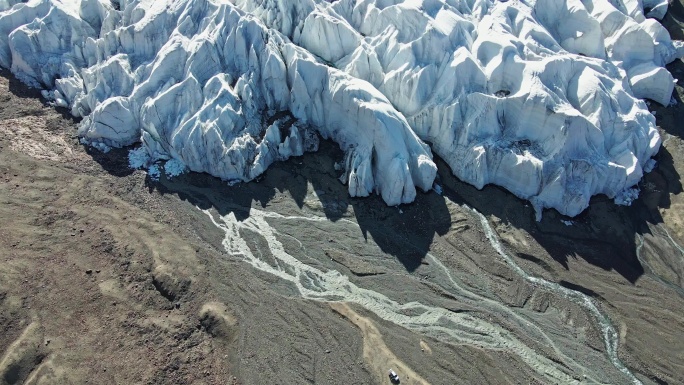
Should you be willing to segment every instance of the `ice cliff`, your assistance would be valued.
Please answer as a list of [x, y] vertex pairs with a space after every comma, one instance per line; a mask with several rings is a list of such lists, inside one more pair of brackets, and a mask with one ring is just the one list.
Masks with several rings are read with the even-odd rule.
[[78, 133], [89, 143], [118, 147], [141, 142], [151, 159], [175, 159], [193, 171], [206, 172], [228, 180], [253, 180], [273, 162], [317, 149], [317, 133], [338, 143], [345, 152], [345, 177], [351, 196], [366, 196], [376, 191], [390, 206], [413, 201], [417, 188], [430, 190], [436, 173], [432, 150], [447, 162], [457, 177], [480, 188], [490, 183], [502, 186], [519, 197], [531, 200], [538, 212], [548, 206], [573, 217], [587, 207], [590, 196], [601, 193], [613, 197], [639, 181], [646, 163], [658, 150], [661, 142], [652, 117], [641, 98], [668, 104], [675, 80], [663, 66], [684, 54], [681, 43], [672, 41], [658, 21], [667, 9], [667, 0], [134, 0], [31, 0], [27, 2], [0, 0], [0, 63], [26, 83], [49, 91], [45, 95], [83, 119]]

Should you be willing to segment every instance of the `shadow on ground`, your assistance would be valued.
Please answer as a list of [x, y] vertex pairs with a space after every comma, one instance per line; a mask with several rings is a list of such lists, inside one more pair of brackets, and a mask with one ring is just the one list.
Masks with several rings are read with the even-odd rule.
[[221, 215], [233, 213], [239, 221], [248, 218], [252, 205], [265, 208], [272, 204], [278, 193], [287, 193], [299, 209], [308, 204], [320, 205], [327, 218], [337, 222], [351, 207], [365, 239], [371, 238], [386, 253], [396, 257], [410, 273], [419, 266], [426, 255], [436, 234], [443, 235], [449, 230], [451, 222], [444, 198], [436, 194], [419, 193], [415, 203], [399, 207], [389, 207], [376, 195], [365, 198], [349, 198], [347, 187], [338, 180], [339, 174], [334, 168], [335, 161], [341, 160], [343, 155], [335, 143], [322, 141], [320, 151], [274, 164], [256, 181], [230, 186], [225, 182], [205, 174], [190, 173], [170, 180], [163, 177], [157, 182], [148, 181], [149, 188], [164, 194], [173, 194], [203, 209], [215, 209]]
[[[546, 210], [542, 222], [535, 222], [533, 209], [530, 205], [498, 187], [488, 185], [481, 191], [456, 179], [443, 161], [437, 159], [441, 181], [444, 187], [444, 197], [433, 192], [419, 193], [414, 204], [388, 208], [377, 195], [366, 198], [350, 198], [344, 185], [338, 181], [339, 174], [333, 164], [344, 156], [335, 143], [323, 141], [319, 152], [272, 165], [257, 181], [230, 186], [225, 182], [205, 174], [189, 173], [171, 180], [164, 178], [157, 182], [147, 179], [148, 188], [164, 194], [173, 194], [203, 209], [213, 208], [223, 215], [233, 213], [239, 221], [248, 218], [253, 204], [266, 209], [280, 193], [287, 193], [300, 209], [307, 203], [307, 196], [315, 193], [327, 218], [333, 221], [339, 220], [351, 205], [364, 238], [371, 237], [383, 251], [397, 258], [410, 273], [420, 265], [427, 254], [435, 236], [447, 234], [451, 225], [451, 217], [444, 198], [473, 207], [488, 217], [494, 216], [516, 228], [525, 230], [547, 251], [552, 258], [567, 269], [569, 258], [581, 258], [603, 269], [616, 271], [632, 283], [645, 273], [635, 254], [635, 235], [649, 232], [648, 224], [662, 223], [659, 209], [670, 207], [669, 194], [679, 194], [683, 189], [671, 155], [664, 147], [657, 157], [660, 166], [641, 181], [642, 197], [631, 207], [620, 207], [604, 196], [593, 197], [590, 208], [573, 220], [577, 226], [565, 227], [559, 219], [565, 219], [554, 210]], [[134, 172], [127, 167], [127, 149], [116, 149], [106, 154], [87, 148], [88, 153], [107, 171], [116, 176], [125, 176]], [[681, 137], [683, 128], [675, 123], [684, 120], [684, 104], [680, 98], [678, 106], [667, 109], [655, 107], [659, 122], [670, 135]], [[40, 97], [40, 92], [26, 87], [5, 70], [0, 75], [10, 78], [10, 92], [19, 97]], [[680, 61], [669, 68], [674, 73], [684, 73], [684, 65]], [[519, 255], [523, 260], [536, 257]], [[62, 114], [67, 118], [68, 112], [63, 109]]]
[[[650, 232], [649, 225], [664, 222], [659, 210], [670, 208], [670, 194], [682, 193], [682, 185], [671, 154], [664, 146], [656, 157], [659, 166], [640, 182], [641, 196], [631, 207], [617, 206], [607, 196], [596, 196], [592, 200], [589, 208], [575, 218], [564, 217], [554, 210], [545, 210], [542, 221], [536, 223], [532, 206], [497, 186], [487, 186], [481, 191], [453, 177], [447, 165], [436, 156], [444, 197], [432, 192], [418, 194], [415, 202], [398, 208], [386, 206], [378, 196], [363, 198], [350, 198], [344, 185], [338, 181], [339, 173], [334, 170], [334, 162], [342, 159], [343, 155], [335, 143], [323, 141], [319, 152], [272, 165], [258, 181], [232, 186], [208, 175], [189, 174], [170, 181], [165, 179], [148, 185], [163, 194], [174, 194], [202, 208], [213, 208], [223, 215], [233, 212], [238, 219], [247, 219], [252, 202], [264, 208], [270, 205], [277, 192], [287, 192], [300, 209], [306, 204], [308, 185], [312, 186], [327, 218], [335, 222], [351, 206], [364, 237], [370, 235], [383, 251], [397, 258], [410, 273], [422, 263], [435, 236], [447, 234], [452, 223], [445, 198], [474, 208], [488, 217], [497, 217], [504, 223], [527, 232], [541, 245], [556, 262], [568, 270], [568, 260], [579, 258], [605, 270], [613, 270], [633, 284], [645, 271], [636, 255], [636, 237]], [[684, 102], [677, 96], [679, 102], [676, 107], [664, 108], [651, 103], [660, 124], [668, 135], [682, 137], [684, 128], [676, 123], [684, 120]], [[684, 72], [684, 63], [676, 62], [668, 68], [674, 73]], [[567, 226], [560, 220], [573, 220], [574, 226]], [[517, 255], [522, 259], [534, 258], [543, 261], [533, 256]], [[586, 294], [596, 294], [585, 288]], [[573, 287], [574, 283], [567, 282], [566, 286]]]
[[[649, 224], [661, 223], [660, 208], [669, 208], [669, 193], [676, 194], [683, 190], [670, 153], [664, 147], [658, 156], [658, 167], [641, 182], [642, 197], [630, 207], [617, 206], [605, 196], [593, 197], [590, 208], [574, 219], [575, 226], [566, 226], [560, 220], [572, 220], [552, 210], [545, 210], [542, 221], [536, 223], [532, 206], [497, 186], [487, 186], [481, 191], [456, 179], [442, 160], [437, 159], [443, 191], [443, 197], [433, 192], [419, 193], [414, 203], [397, 207], [387, 207], [377, 195], [366, 198], [350, 198], [344, 185], [340, 183], [334, 165], [343, 155], [334, 143], [323, 141], [319, 152], [272, 165], [258, 181], [232, 186], [208, 175], [192, 173], [170, 180], [163, 178], [158, 182], [148, 181], [148, 187], [163, 194], [173, 194], [203, 209], [213, 208], [223, 215], [233, 213], [239, 221], [248, 218], [252, 204], [266, 209], [280, 193], [287, 193], [300, 209], [307, 204], [307, 194], [315, 194], [327, 218], [333, 221], [339, 220], [350, 206], [365, 238], [370, 235], [383, 251], [397, 258], [410, 273], [420, 265], [427, 254], [435, 236], [447, 234], [451, 226], [451, 218], [445, 199], [472, 207], [489, 217], [493, 216], [514, 227], [526, 231], [542, 246], [555, 261], [567, 269], [569, 259], [580, 258], [603, 269], [615, 271], [633, 284], [645, 271], [636, 256], [635, 236], [649, 231]], [[536, 257], [519, 255], [523, 260]]]

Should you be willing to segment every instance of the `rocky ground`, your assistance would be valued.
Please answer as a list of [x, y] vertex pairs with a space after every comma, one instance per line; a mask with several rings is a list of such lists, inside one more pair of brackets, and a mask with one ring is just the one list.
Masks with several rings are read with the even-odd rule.
[[[136, 384], [389, 383], [386, 373], [391, 367], [401, 375], [402, 383], [613, 383], [684, 384], [684, 201], [680, 176], [684, 169], [684, 90], [677, 86], [678, 105], [666, 108], [652, 104], [664, 141], [656, 169], [641, 181], [641, 197], [630, 207], [615, 206], [607, 197], [596, 197], [587, 211], [573, 219], [546, 210], [542, 222], [535, 222], [532, 206], [491, 185], [480, 191], [451, 177], [445, 164], [439, 163], [443, 193], [420, 194], [415, 204], [389, 209], [377, 198], [349, 199], [333, 165], [343, 157], [333, 144], [323, 142], [322, 151], [272, 166], [258, 182], [232, 186], [206, 175], [192, 174], [156, 181], [127, 167], [127, 148], [104, 153], [81, 146], [75, 135], [76, 121], [42, 102], [39, 93], [25, 87], [4, 70], [0, 84], [0, 384]], [[676, 29], [681, 9], [679, 3], [665, 22]], [[680, 60], [669, 69], [684, 81], [684, 65]], [[612, 342], [618, 343], [615, 359], [610, 358]]]

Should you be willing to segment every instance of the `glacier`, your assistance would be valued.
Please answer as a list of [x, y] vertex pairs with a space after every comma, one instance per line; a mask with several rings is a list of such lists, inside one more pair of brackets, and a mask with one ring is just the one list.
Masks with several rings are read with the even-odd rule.
[[668, 0], [89, 0], [0, 0], [0, 64], [26, 83], [44, 90], [43, 95], [82, 119], [78, 133], [85, 142], [105, 148], [142, 144], [134, 163], [173, 160], [168, 170], [205, 172], [230, 181], [250, 181], [265, 171], [271, 163], [318, 149], [318, 136], [335, 141], [346, 154], [341, 164], [350, 195], [361, 197], [376, 193], [390, 206], [414, 201], [417, 190], [431, 190], [437, 171], [432, 152], [444, 159], [455, 176], [479, 189], [493, 183], [532, 203], [539, 219], [545, 207], [573, 217], [588, 207], [590, 197], [601, 193], [613, 198], [637, 184], [661, 143], [653, 117], [643, 99], [669, 105], [675, 81], [664, 65], [684, 56], [684, 44], [673, 40], [657, 20], [665, 15]]

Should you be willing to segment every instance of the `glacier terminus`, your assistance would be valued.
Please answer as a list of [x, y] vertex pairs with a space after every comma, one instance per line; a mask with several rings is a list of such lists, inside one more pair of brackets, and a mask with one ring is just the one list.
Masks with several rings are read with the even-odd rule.
[[534, 204], [538, 218], [545, 207], [573, 217], [586, 208], [592, 195], [604, 194], [613, 199], [639, 182], [662, 142], [644, 99], [668, 105], [676, 81], [664, 66], [684, 56], [684, 44], [673, 40], [658, 21], [667, 11], [667, 0], [43, 0], [0, 0], [0, 64], [26, 83], [45, 90], [44, 95], [82, 120], [78, 134], [86, 143], [105, 148], [140, 144], [144, 162], [166, 160], [231, 181], [250, 181], [264, 172], [271, 163], [318, 149], [318, 136], [335, 141], [345, 153], [343, 181], [353, 197], [378, 193], [389, 206], [412, 202], [418, 190], [431, 190], [437, 171], [433, 153], [445, 160], [456, 177], [479, 188], [493, 183]]

